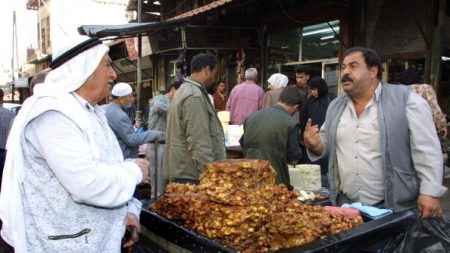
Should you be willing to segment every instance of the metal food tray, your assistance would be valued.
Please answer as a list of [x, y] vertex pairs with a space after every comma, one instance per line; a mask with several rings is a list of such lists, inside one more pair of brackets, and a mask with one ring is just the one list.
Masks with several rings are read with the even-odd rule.
[[[359, 249], [363, 249], [389, 236], [397, 235], [407, 230], [414, 223], [416, 215], [411, 211], [401, 211], [376, 220], [371, 220], [363, 216], [365, 223], [351, 229], [325, 238], [321, 240], [317, 240], [301, 246], [291, 248], [287, 248], [276, 251], [278, 253], [311, 252], [353, 252]], [[141, 213], [141, 224], [148, 229], [157, 235], [181, 247], [193, 252], [238, 252], [236, 249], [230, 248], [217, 242], [196, 233], [149, 210], [143, 209]]]

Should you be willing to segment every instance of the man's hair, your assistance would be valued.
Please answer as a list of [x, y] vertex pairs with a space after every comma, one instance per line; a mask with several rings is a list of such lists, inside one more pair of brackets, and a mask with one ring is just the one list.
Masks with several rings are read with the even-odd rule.
[[217, 59], [213, 54], [207, 53], [201, 53], [196, 55], [191, 59], [190, 66], [191, 73], [200, 72], [203, 68], [208, 67], [212, 70], [216, 68], [218, 60]]
[[0, 101], [3, 101], [4, 93], [3, 89], [0, 88]]
[[291, 106], [296, 105], [300, 105], [301, 107], [304, 103], [305, 96], [305, 92], [301, 89], [295, 86], [286, 86], [281, 93], [278, 101]]
[[252, 79], [252, 80], [257, 78], [258, 74], [258, 72], [256, 68], [248, 68], [247, 70], [246, 68], [245, 74], [245, 78], [246, 80], [251, 79]]
[[177, 91], [183, 82], [181, 81], [176, 81], [172, 83], [168, 86], [168, 87], [166, 91], [166, 93], [171, 92], [169, 91], [173, 88], [175, 88]]
[[408, 68], [408, 69], [402, 72], [401, 74], [401, 78], [402, 84], [409, 85], [420, 83], [420, 77], [416, 69], [412, 68]]
[[302, 65], [298, 65], [300, 66], [297, 66], [295, 70], [296, 74], [300, 74], [302, 73], [306, 75], [310, 75], [310, 70], [308, 66]]
[[350, 54], [357, 52], [361, 52], [363, 54], [365, 61], [366, 65], [370, 68], [376, 66], [378, 69], [377, 79], [381, 80], [383, 70], [381, 60], [378, 54], [373, 50], [369, 48], [363, 47], [353, 47], [351, 48], [350, 48], [345, 51], [343, 56], [344, 58]]

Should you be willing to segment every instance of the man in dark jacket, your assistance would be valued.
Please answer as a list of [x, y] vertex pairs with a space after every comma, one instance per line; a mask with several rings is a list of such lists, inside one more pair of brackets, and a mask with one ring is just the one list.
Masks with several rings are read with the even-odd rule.
[[244, 124], [244, 134], [240, 141], [244, 151], [244, 157], [255, 159], [262, 159], [270, 161], [277, 173], [276, 183], [283, 183], [290, 189], [292, 189], [289, 178], [288, 163], [295, 163], [300, 159], [302, 154], [299, 143], [299, 127], [292, 115], [299, 110], [304, 101], [305, 93], [296, 87], [287, 87], [282, 92], [276, 105], [251, 114], [246, 120]]

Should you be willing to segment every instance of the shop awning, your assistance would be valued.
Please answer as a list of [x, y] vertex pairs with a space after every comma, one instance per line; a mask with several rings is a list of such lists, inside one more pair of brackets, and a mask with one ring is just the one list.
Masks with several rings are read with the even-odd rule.
[[173, 27], [178, 25], [183, 24], [187, 21], [196, 16], [203, 15], [213, 10], [218, 10], [234, 0], [217, 0], [205, 5], [179, 15], [173, 17], [167, 20], [160, 22], [134, 23], [125, 24], [119, 25], [83, 25], [78, 28], [78, 32], [82, 35], [87, 35], [91, 37], [98, 37], [102, 38], [107, 37], [118, 37], [122, 38], [131, 37], [135, 37], [138, 33], [143, 35], [152, 33], [162, 29]]
[[176, 16], [169, 19], [170, 20], [175, 20], [194, 16], [203, 13], [205, 13], [213, 9], [217, 8], [233, 1], [234, 0], [217, 0], [208, 4], [197, 8], [192, 10]]
[[176, 26], [185, 22], [189, 18], [180, 18], [182, 19], [164, 21], [160, 22], [137, 23], [133, 23], [117, 25], [83, 25], [78, 28], [78, 32], [82, 35], [86, 35], [92, 37], [97, 37], [101, 38], [106, 37], [118, 37], [123, 38], [130, 37], [134, 37], [138, 34], [147, 34], [163, 29]]

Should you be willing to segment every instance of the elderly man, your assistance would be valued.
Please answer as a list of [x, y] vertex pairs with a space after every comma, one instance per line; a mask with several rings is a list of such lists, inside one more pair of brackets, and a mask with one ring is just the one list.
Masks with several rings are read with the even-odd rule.
[[230, 124], [242, 125], [247, 117], [252, 113], [261, 109], [262, 109], [264, 101], [264, 90], [259, 86], [255, 83], [258, 79], [258, 71], [254, 68], [250, 68], [245, 71], [245, 82], [235, 86], [232, 90], [227, 102], [226, 106], [226, 110], [230, 112]]
[[244, 125], [244, 134], [240, 141], [244, 151], [244, 157], [254, 159], [260, 159], [269, 160], [277, 173], [276, 179], [276, 183], [282, 183], [292, 190], [293, 188], [290, 183], [288, 167], [288, 163], [295, 164], [300, 159], [302, 154], [299, 142], [299, 127], [292, 115], [300, 109], [303, 103], [305, 97], [305, 93], [296, 87], [287, 87], [282, 90], [277, 103], [273, 106], [254, 113], [247, 118]]
[[124, 109], [129, 108], [134, 101], [134, 98], [131, 86], [126, 83], [117, 83], [113, 88], [111, 92], [113, 101], [110, 103], [101, 107], [105, 110], [105, 114], [109, 125], [113, 131], [118, 141], [124, 157], [125, 159], [130, 158], [138, 158], [139, 154], [139, 145], [141, 145], [160, 138], [165, 138], [160, 131], [147, 131], [142, 133], [138, 133], [134, 130], [132, 122], [124, 110]]
[[176, 92], [172, 99], [168, 115], [168, 120], [164, 158], [164, 176], [166, 180], [181, 182], [198, 182], [199, 176], [203, 170], [202, 165], [206, 163], [225, 159], [224, 133], [220, 122], [217, 116], [213, 106], [208, 96], [207, 89], [214, 83], [217, 72], [217, 58], [211, 54], [198, 54], [192, 58], [190, 65], [191, 71], [191, 76], [185, 78], [184, 82]]
[[[108, 54], [109, 48], [97, 39], [91, 39], [85, 36], [75, 36], [62, 47], [54, 49], [51, 70], [48, 74], [43, 85], [24, 104], [13, 125], [7, 145], [8, 151], [6, 159], [2, 192], [0, 196], [0, 217], [3, 222], [1, 237], [14, 248], [15, 252], [120, 252], [120, 246], [126, 227], [140, 229], [138, 220], [141, 203], [132, 197], [136, 185], [148, 176], [148, 162], [143, 159], [133, 159], [125, 161], [116, 139], [108, 124], [103, 110], [96, 104], [109, 95], [110, 85], [116, 77]], [[130, 246], [134, 241], [128, 241], [125, 246]]]
[[382, 69], [381, 60], [376, 52], [368, 48], [356, 47], [346, 50], [341, 67], [341, 82], [346, 95], [333, 100], [329, 106], [324, 123], [319, 130], [317, 125], [312, 126], [310, 118], [305, 128], [304, 141], [312, 161], [329, 155], [329, 170], [330, 198], [335, 205], [345, 202], [361, 202], [365, 205], [386, 207], [396, 212], [408, 209], [418, 208], [423, 218], [439, 217], [443, 214], [439, 199], [447, 190], [442, 185], [443, 172], [442, 155], [438, 138], [434, 128], [431, 111], [427, 103], [418, 95], [409, 91], [408, 87], [400, 85], [381, 84]]

